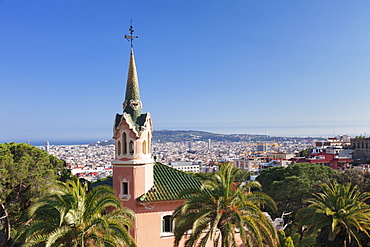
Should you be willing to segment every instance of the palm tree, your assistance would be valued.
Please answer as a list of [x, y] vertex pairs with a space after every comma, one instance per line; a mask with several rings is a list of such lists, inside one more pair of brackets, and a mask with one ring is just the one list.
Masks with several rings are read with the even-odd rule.
[[266, 205], [275, 210], [276, 206], [272, 199], [263, 193], [251, 191], [251, 184], [247, 183], [235, 183], [234, 181], [240, 171], [231, 164], [225, 164], [220, 167], [220, 171], [202, 182], [202, 186], [197, 189], [191, 189], [183, 191], [182, 194], [188, 197], [187, 201], [174, 211], [175, 226], [174, 230], [175, 240], [174, 244], [178, 247], [182, 238], [185, 237], [185, 246], [205, 246], [208, 240], [212, 240], [217, 247], [221, 243], [221, 247], [237, 246], [237, 239], [236, 235], [239, 234], [241, 242], [248, 246], [277, 246], [277, 234], [271, 222], [261, 210], [260, 207]]
[[290, 236], [287, 236], [283, 229], [278, 231], [279, 241], [279, 247], [299, 247], [312, 246], [316, 243], [314, 238], [310, 237], [307, 237], [303, 238], [299, 232], [295, 232], [293, 231]]
[[111, 188], [106, 186], [98, 186], [88, 192], [87, 184], [82, 185], [77, 177], [75, 179], [64, 182], [58, 182], [57, 186], [51, 189], [47, 195], [29, 209], [29, 219], [20, 235], [19, 239], [24, 241], [24, 246], [71, 246], [75, 247], [94, 246], [136, 246], [127, 229], [132, 226], [133, 212], [126, 208], [122, 208], [119, 200], [115, 197]]
[[314, 198], [308, 200], [309, 206], [298, 211], [298, 216], [300, 218], [299, 226], [307, 229], [307, 233], [309, 234], [323, 228], [328, 227], [330, 228], [329, 241], [337, 242], [341, 246], [346, 246], [354, 238], [360, 247], [359, 231], [363, 232], [370, 237], [369, 233], [370, 227], [370, 206], [365, 201], [370, 198], [370, 193], [362, 193], [358, 191], [357, 186], [352, 187], [351, 184], [342, 185], [335, 183], [329, 185], [325, 184], [321, 186], [323, 192], [314, 194]]

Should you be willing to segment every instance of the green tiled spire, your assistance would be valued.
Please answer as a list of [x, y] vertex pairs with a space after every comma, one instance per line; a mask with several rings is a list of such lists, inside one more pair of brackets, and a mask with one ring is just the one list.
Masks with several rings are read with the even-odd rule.
[[138, 125], [137, 120], [140, 117], [142, 113], [142, 104], [140, 98], [138, 79], [135, 62], [133, 48], [131, 48], [130, 57], [130, 61], [129, 65], [127, 82], [126, 89], [126, 93], [125, 100], [123, 104], [123, 111], [127, 113], [131, 116], [132, 122], [136, 125]]

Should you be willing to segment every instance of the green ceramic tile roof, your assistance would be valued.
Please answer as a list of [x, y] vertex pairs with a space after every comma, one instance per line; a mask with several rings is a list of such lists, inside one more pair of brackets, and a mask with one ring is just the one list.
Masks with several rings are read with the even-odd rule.
[[121, 121], [122, 117], [122, 115], [117, 113], [116, 115], [115, 122], [115, 129], [116, 129]]
[[126, 112], [131, 115], [133, 122], [135, 123], [137, 118], [141, 115], [142, 109], [142, 105], [140, 99], [140, 95], [138, 79], [136, 68], [136, 67], [133, 50], [131, 47], [130, 57], [130, 61], [129, 65], [127, 81], [126, 88], [126, 93], [124, 105], [124, 112]]
[[201, 182], [197, 179], [186, 173], [172, 168], [166, 165], [156, 163], [154, 166], [154, 186], [146, 193], [137, 199], [140, 202], [166, 201], [171, 200], [185, 199], [184, 197], [180, 198], [179, 195], [180, 192], [187, 188], [196, 188], [201, 186]]

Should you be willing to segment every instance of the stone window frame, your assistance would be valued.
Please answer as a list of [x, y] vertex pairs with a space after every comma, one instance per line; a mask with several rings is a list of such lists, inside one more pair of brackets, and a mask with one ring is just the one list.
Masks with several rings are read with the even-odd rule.
[[124, 201], [126, 201], [130, 200], [131, 196], [130, 191], [130, 185], [131, 179], [130, 177], [124, 178], [123, 179], [120, 175], [119, 179], [120, 189], [119, 198]]

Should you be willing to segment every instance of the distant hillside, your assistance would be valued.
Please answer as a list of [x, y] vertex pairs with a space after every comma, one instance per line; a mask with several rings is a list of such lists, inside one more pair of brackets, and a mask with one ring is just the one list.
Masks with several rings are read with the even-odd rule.
[[170, 142], [193, 141], [208, 141], [209, 138], [213, 141], [224, 141], [237, 142], [242, 140], [245, 139], [245, 135], [239, 135], [217, 134], [203, 131], [185, 130], [155, 130], [157, 131], [153, 131], [153, 141], [156, 142]]
[[[239, 134], [219, 134], [208, 132], [203, 131], [185, 130], [153, 130], [153, 142], [171, 142], [194, 141], [208, 141], [208, 139], [215, 141], [219, 141], [238, 142], [242, 141], [251, 142], [269, 142], [276, 141], [274, 142], [287, 141], [294, 141], [305, 140], [308, 138], [292, 137], [272, 137], [265, 135]], [[105, 145], [114, 144], [114, 140], [107, 141], [103, 141], [98, 143], [92, 143], [92, 145]], [[322, 138], [314, 138], [317, 140], [325, 140]]]
[[203, 131], [185, 130], [154, 130], [153, 133], [153, 141], [156, 142], [160, 141], [161, 142], [170, 142], [193, 141], [208, 141], [209, 138], [213, 141], [221, 141], [238, 142], [242, 141], [253, 142], [279, 141], [298, 140], [303, 140], [308, 138], [292, 137], [272, 137], [265, 135], [240, 134], [219, 134], [208, 132]]

